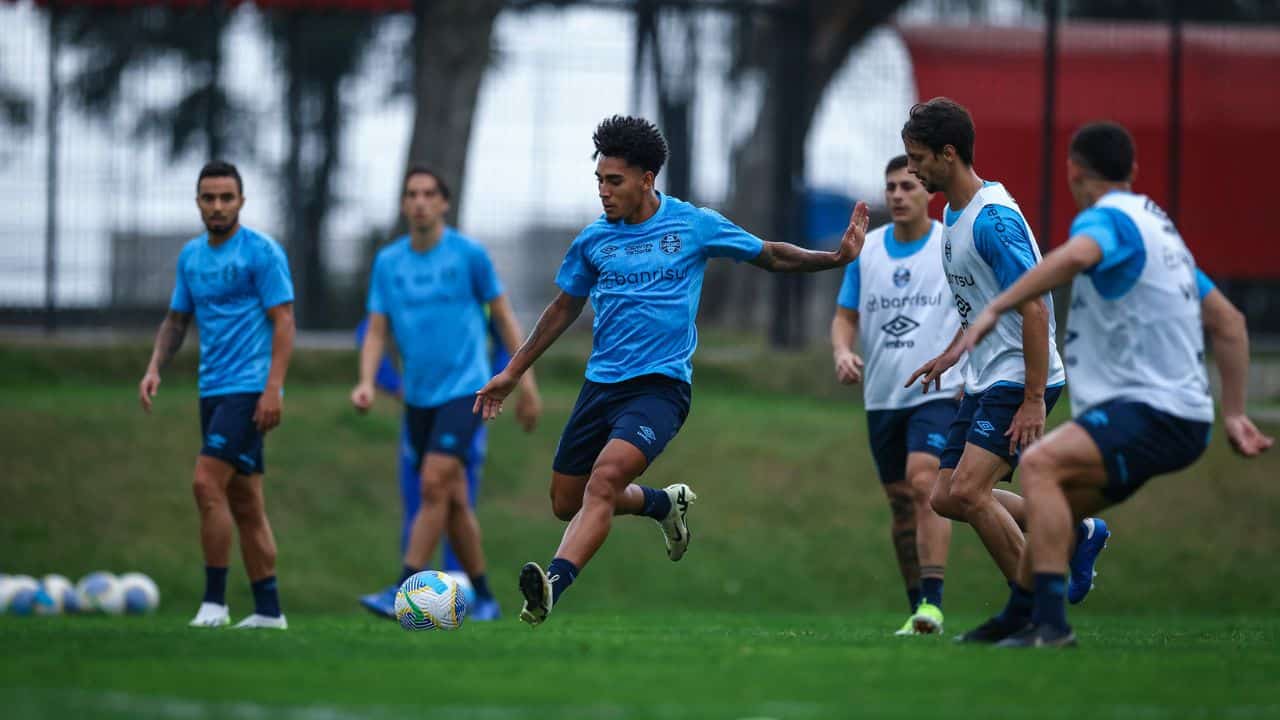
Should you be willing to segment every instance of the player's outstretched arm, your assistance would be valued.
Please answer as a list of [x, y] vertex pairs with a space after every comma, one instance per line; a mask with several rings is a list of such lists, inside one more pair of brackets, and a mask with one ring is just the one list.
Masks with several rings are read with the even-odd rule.
[[1245, 404], [1249, 357], [1249, 344], [1245, 317], [1216, 287], [1204, 297], [1201, 303], [1202, 322], [1209, 336], [1222, 387], [1221, 403], [1226, 433], [1233, 450], [1246, 457], [1253, 457], [1269, 449], [1275, 441], [1261, 432], [1246, 415]]
[[841, 384], [849, 385], [861, 382], [864, 365], [863, 359], [852, 350], [858, 333], [859, 312], [838, 306], [833, 317], [830, 331], [836, 377]]
[[1068, 282], [1081, 272], [1099, 263], [1102, 259], [1102, 249], [1094, 239], [1086, 235], [1078, 235], [1071, 238], [1067, 243], [1051, 252], [1003, 292], [996, 296], [968, 327], [961, 342], [962, 351], [967, 352], [973, 349], [995, 326], [1000, 316], [1009, 311], [1023, 307], [1030, 300], [1039, 298], [1045, 293]]
[[907, 389], [919, 379], [922, 387], [922, 393], [928, 394], [931, 386], [937, 391], [941, 390], [941, 378], [945, 372], [959, 362], [962, 355], [961, 342], [964, 331], [960, 328], [942, 353], [924, 364], [913, 373], [904, 385]]
[[528, 338], [513, 354], [505, 369], [493, 378], [477, 393], [473, 411], [487, 420], [494, 419], [501, 411], [504, 400], [514, 389], [524, 374], [536, 361], [580, 315], [588, 298], [570, 295], [561, 290], [540, 316]]
[[358, 383], [351, 393], [351, 403], [358, 412], [367, 412], [372, 405], [376, 395], [375, 381], [378, 368], [384, 356], [388, 326], [387, 315], [377, 312], [370, 312], [368, 316], [368, 326], [360, 348]]
[[765, 242], [760, 254], [750, 262], [755, 265], [772, 272], [815, 272], [847, 265], [859, 256], [863, 246], [869, 221], [869, 211], [865, 203], [859, 201], [854, 209], [839, 248], [832, 252], [807, 250], [786, 242]]
[[[507, 297], [503, 294], [490, 302], [490, 312], [499, 335], [509, 354], [514, 356], [520, 349], [523, 332]], [[517, 421], [526, 432], [532, 432], [536, 427], [542, 408], [542, 404], [533, 371], [531, 367], [524, 372], [520, 382], [521, 391], [517, 401], [516, 412]]]
[[267, 309], [266, 314], [273, 325], [272, 354], [266, 387], [260, 397], [253, 418], [259, 432], [267, 433], [281, 423], [284, 383], [293, 349], [296, 331], [293, 302], [285, 302]]
[[152, 406], [152, 400], [157, 393], [161, 381], [159, 371], [169, 363], [183, 344], [190, 322], [192, 314], [170, 309], [163, 320], [154, 339], [153, 350], [148, 366], [139, 384], [139, 398], [142, 408], [149, 413]]

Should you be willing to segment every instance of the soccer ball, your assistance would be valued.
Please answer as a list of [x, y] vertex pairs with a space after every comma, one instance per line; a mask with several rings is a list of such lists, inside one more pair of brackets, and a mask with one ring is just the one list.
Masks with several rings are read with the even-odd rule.
[[41, 585], [45, 595], [48, 599], [48, 604], [36, 606], [36, 613], [54, 615], [64, 613], [75, 613], [80, 611], [82, 603], [80, 597], [71, 583], [66, 577], [56, 574], [48, 574], [41, 579]]
[[474, 603], [476, 596], [474, 587], [469, 578], [465, 572], [455, 570], [447, 573], [456, 581], [463, 596], [468, 608]]
[[24, 575], [6, 576], [0, 583], [0, 609], [15, 615], [29, 615], [34, 612], [40, 590], [40, 585], [34, 578]]
[[397, 592], [395, 602], [396, 615], [402, 627], [408, 630], [430, 630], [434, 629], [453, 630], [461, 626], [467, 611], [467, 604], [457, 582], [448, 574], [432, 570], [427, 570], [415, 574], [406, 579]]
[[124, 607], [124, 597], [119, 581], [113, 574], [103, 571], [99, 571], [90, 574], [81, 579], [75, 589], [83, 600], [85, 609], [91, 611], [114, 615], [122, 614]]
[[119, 579], [120, 590], [123, 596], [124, 611], [128, 614], [144, 614], [152, 612], [159, 606], [160, 594], [157, 586], [151, 578], [144, 574], [135, 572], [122, 575]]

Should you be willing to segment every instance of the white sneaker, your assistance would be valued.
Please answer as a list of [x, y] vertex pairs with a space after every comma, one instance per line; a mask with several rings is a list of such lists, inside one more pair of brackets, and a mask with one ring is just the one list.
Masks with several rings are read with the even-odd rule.
[[551, 611], [553, 604], [553, 594], [551, 581], [539, 565], [534, 562], [528, 562], [522, 567], [519, 577], [519, 587], [525, 602], [519, 616], [521, 620], [531, 626], [535, 626], [544, 622]]
[[266, 616], [254, 613], [247, 617], [235, 625], [233, 629], [275, 629], [284, 630], [288, 628], [286, 619], [283, 614], [277, 617]]
[[189, 627], [223, 627], [230, 623], [228, 606], [209, 602], [202, 602], [196, 616], [189, 623]]
[[671, 504], [671, 508], [667, 516], [659, 522], [663, 532], [669, 558], [673, 561], [677, 561], [681, 559], [687, 550], [690, 541], [691, 535], [687, 525], [687, 513], [690, 505], [696, 500], [697, 496], [686, 484], [678, 483], [666, 487], [664, 491], [668, 494]]

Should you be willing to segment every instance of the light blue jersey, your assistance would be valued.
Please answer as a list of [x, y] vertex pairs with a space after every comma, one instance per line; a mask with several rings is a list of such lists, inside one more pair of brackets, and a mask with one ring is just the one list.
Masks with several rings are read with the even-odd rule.
[[199, 390], [202, 397], [240, 393], [260, 393], [265, 389], [271, 362], [273, 326], [266, 314], [266, 309], [294, 301], [293, 288], [286, 255], [280, 245], [267, 236], [242, 226], [238, 232], [216, 248], [209, 245], [207, 233], [188, 241], [180, 253], [170, 308], [178, 312], [195, 314], [200, 342]]
[[368, 298], [368, 312], [386, 315], [402, 359], [404, 402], [417, 407], [432, 408], [479, 390], [489, 378], [485, 305], [502, 294], [502, 287], [487, 253], [481, 245], [448, 227], [435, 247], [423, 252], [414, 251], [406, 234], [378, 252], [374, 263]]
[[753, 259], [761, 253], [764, 242], [713, 211], [659, 193], [659, 208], [652, 217], [641, 223], [610, 222], [603, 216], [583, 230], [570, 246], [555, 281], [567, 295], [590, 298], [595, 312], [593, 350], [586, 368], [586, 378], [597, 383], [614, 383], [649, 374], [659, 374], [690, 383], [693, 375], [691, 359], [697, 344], [696, 320], [706, 263], [711, 257], [728, 257], [739, 261]]

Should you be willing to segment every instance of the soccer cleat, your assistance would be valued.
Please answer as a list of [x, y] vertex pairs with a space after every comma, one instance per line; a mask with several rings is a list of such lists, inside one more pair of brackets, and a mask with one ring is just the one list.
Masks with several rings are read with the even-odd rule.
[[1070, 561], [1070, 574], [1067, 597], [1070, 604], [1077, 604], [1084, 600], [1093, 587], [1093, 579], [1098, 573], [1093, 569], [1098, 556], [1106, 544], [1111, 533], [1105, 522], [1100, 518], [1086, 518], [1081, 524], [1086, 532], [1077, 544]]
[[1075, 647], [1077, 643], [1076, 637], [1071, 629], [1063, 630], [1046, 624], [1029, 625], [1021, 631], [996, 644], [997, 647], [1008, 648]]
[[520, 620], [532, 626], [536, 626], [544, 622], [551, 611], [553, 603], [552, 581], [537, 563], [529, 562], [522, 567], [519, 577], [519, 587], [525, 601], [519, 616]]
[[997, 615], [976, 628], [955, 637], [955, 642], [965, 644], [996, 644], [1032, 626], [1030, 622], [1024, 619], [1007, 619], [1001, 616]]
[[902, 627], [895, 631], [894, 635], [899, 637], [906, 636], [913, 636], [917, 634], [913, 621], [915, 616], [912, 616], [907, 619]]
[[382, 591], [366, 595], [360, 597], [360, 604], [367, 610], [376, 615], [394, 620], [396, 619], [395, 602], [398, 585], [392, 585]]
[[189, 627], [223, 627], [230, 623], [228, 606], [203, 601], [196, 615], [189, 623]]
[[678, 483], [669, 486], [664, 489], [670, 500], [671, 508], [667, 516], [659, 522], [663, 532], [669, 558], [673, 561], [679, 561], [687, 550], [691, 537], [687, 524], [687, 514], [689, 507], [698, 497], [686, 484]]
[[256, 613], [247, 617], [235, 625], [233, 629], [274, 629], [283, 630], [287, 629], [287, 622], [284, 614], [274, 617], [262, 615]]
[[489, 598], [485, 599], [476, 599], [466, 612], [466, 619], [474, 621], [490, 621], [499, 619], [502, 616], [499, 605], [495, 598]]
[[943, 614], [940, 608], [927, 602], [921, 602], [910, 621], [916, 634], [924, 635], [933, 634], [941, 634], [943, 630]]

